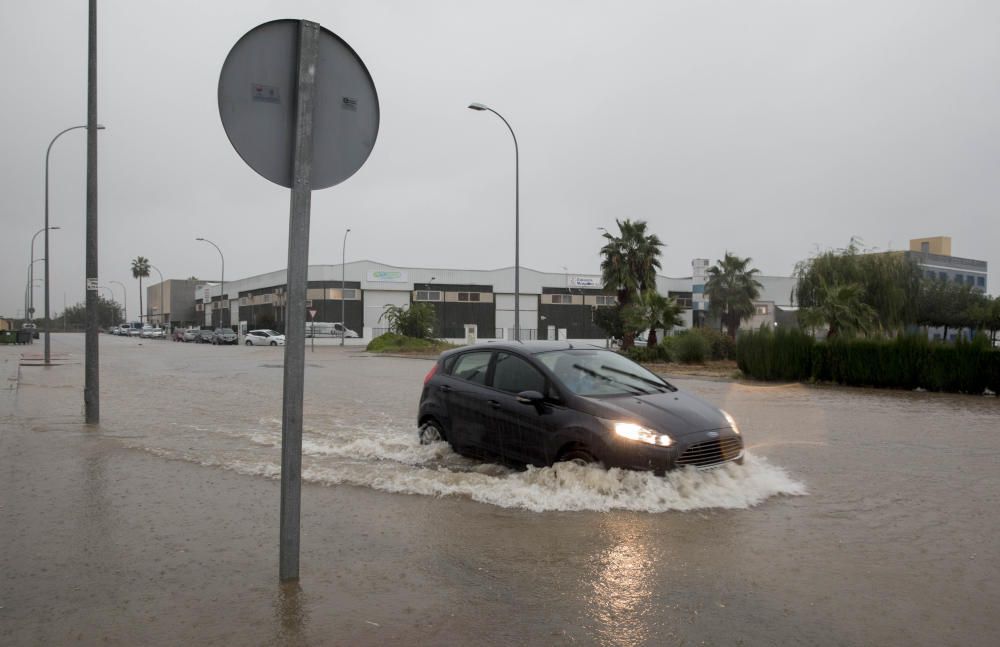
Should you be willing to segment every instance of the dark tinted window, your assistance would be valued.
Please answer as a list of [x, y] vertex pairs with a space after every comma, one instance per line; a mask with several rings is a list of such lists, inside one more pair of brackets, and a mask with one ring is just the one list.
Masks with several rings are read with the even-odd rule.
[[544, 376], [526, 361], [518, 356], [506, 353], [498, 353], [493, 376], [493, 386], [498, 389], [513, 393], [531, 390], [544, 394], [546, 393]]
[[485, 384], [487, 371], [491, 355], [489, 351], [482, 352], [471, 352], [460, 355], [457, 360], [452, 372], [453, 376], [479, 384]]

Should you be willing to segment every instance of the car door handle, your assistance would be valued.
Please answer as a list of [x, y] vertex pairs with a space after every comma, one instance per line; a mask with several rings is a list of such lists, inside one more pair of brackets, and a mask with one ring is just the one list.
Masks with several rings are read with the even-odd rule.
[[447, 393], [451, 392], [453, 390], [451, 386], [446, 385], [442, 385], [438, 387], [440, 391]]
[[501, 408], [501, 404], [497, 401], [493, 400], [489, 400], [488, 403], [489, 406], [494, 409], [498, 409]]

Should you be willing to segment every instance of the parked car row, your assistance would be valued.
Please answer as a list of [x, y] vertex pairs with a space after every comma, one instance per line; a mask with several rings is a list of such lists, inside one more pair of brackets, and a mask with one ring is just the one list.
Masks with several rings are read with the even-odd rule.
[[[214, 329], [190, 328], [175, 328], [171, 335], [171, 339], [176, 342], [188, 342], [218, 345], [235, 345], [239, 343], [239, 337], [231, 328], [223, 327]], [[107, 332], [114, 335], [155, 339], [164, 339], [167, 335], [162, 328], [134, 322], [111, 327]], [[285, 336], [277, 331], [266, 329], [255, 329], [247, 332], [244, 343], [248, 346], [285, 346]]]
[[140, 324], [133, 322], [134, 323], [114, 326], [108, 331], [110, 334], [115, 335], [153, 339], [161, 339], [165, 338], [165, 331], [160, 327], [147, 324]]
[[[174, 341], [182, 342], [205, 343], [216, 345], [234, 345], [239, 343], [238, 335], [230, 328], [202, 329], [196, 328], [176, 329], [172, 337]], [[247, 346], [256, 345], [283, 346], [285, 342], [285, 336], [273, 330], [263, 329], [248, 331], [244, 341]]]

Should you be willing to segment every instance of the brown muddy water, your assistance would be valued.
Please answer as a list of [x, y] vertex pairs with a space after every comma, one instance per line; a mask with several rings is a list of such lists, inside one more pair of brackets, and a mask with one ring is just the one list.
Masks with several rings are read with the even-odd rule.
[[[751, 455], [746, 464], [704, 473], [648, 474], [572, 466], [518, 471], [458, 457], [445, 447], [417, 445], [413, 420], [427, 360], [370, 357], [359, 350], [325, 346], [306, 356], [302, 570], [300, 585], [276, 585], [276, 557], [282, 349], [208, 346], [102, 337], [102, 424], [93, 429], [81, 425], [82, 365], [21, 368], [18, 387], [0, 395], [0, 566], [0, 642], [7, 644], [199, 644], [994, 645], [1000, 632], [994, 609], [1000, 597], [1000, 405], [996, 398], [678, 379], [674, 383], [730, 411], [740, 423]], [[82, 358], [82, 335], [56, 335], [53, 349]], [[7, 369], [23, 349], [2, 348], [0, 358]]]

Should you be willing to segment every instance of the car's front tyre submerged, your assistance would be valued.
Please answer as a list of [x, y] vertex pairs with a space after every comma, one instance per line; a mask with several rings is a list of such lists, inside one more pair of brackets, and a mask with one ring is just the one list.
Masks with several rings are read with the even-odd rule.
[[433, 420], [427, 420], [419, 429], [418, 436], [421, 445], [428, 445], [432, 443], [445, 440], [443, 430], [437, 422]]

